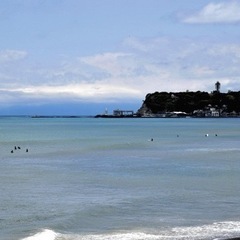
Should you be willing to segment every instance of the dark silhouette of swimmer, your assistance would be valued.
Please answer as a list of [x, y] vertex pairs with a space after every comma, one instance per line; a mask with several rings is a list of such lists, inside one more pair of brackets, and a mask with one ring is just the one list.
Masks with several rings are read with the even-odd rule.
[[26, 152], [28, 152], [28, 149], [26, 149]]
[[11, 154], [12, 153], [15, 151], [11, 150]]

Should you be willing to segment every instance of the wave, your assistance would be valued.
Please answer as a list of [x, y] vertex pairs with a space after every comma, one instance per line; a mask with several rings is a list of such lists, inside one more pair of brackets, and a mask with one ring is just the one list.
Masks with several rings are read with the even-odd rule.
[[187, 149], [184, 151], [191, 152], [215, 152], [219, 153], [230, 152], [239, 152], [240, 150], [239, 148], [222, 148], [218, 147], [220, 148], [195, 148]]
[[219, 222], [207, 225], [198, 226], [190, 227], [178, 227], [160, 230], [155, 231], [151, 233], [137, 231], [129, 232], [120, 232], [104, 234], [65, 234], [54, 232], [53, 230], [45, 229], [34, 235], [20, 240], [171, 240], [210, 240], [221, 240], [225, 239], [236, 238], [240, 236], [240, 222], [228, 221], [230, 222]]
[[55, 240], [59, 234], [53, 231], [48, 229], [45, 229], [40, 232], [35, 234], [35, 235], [24, 238], [21, 240]]

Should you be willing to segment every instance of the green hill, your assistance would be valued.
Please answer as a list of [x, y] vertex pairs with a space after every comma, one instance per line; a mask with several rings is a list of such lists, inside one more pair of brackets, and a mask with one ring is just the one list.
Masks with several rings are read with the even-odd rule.
[[210, 93], [201, 91], [193, 92], [188, 91], [184, 92], [159, 92], [151, 93], [147, 94], [141, 108], [138, 111], [138, 115], [143, 116], [151, 115], [154, 116], [174, 112], [183, 112], [190, 116], [204, 117], [205, 116], [211, 116], [211, 112], [216, 111], [221, 117], [234, 116], [238, 116], [240, 112], [240, 91], [236, 92], [230, 91], [227, 93], [220, 93], [218, 88], [217, 90]]

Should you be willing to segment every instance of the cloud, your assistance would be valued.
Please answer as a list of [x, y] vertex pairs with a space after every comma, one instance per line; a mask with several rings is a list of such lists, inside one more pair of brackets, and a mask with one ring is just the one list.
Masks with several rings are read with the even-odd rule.
[[23, 51], [15, 50], [2, 50], [4, 51], [0, 51], [0, 63], [3, 63], [15, 61], [23, 59], [27, 56], [27, 52]]
[[231, 0], [217, 3], [210, 3], [203, 8], [203, 9], [196, 13], [187, 17], [183, 20], [183, 22], [192, 24], [197, 23], [233, 23], [240, 22], [240, 2], [238, 1], [229, 1]]
[[236, 90], [240, 89], [240, 71], [239, 67], [240, 63], [240, 44], [236, 43], [217, 43], [199, 40], [166, 38], [159, 38], [139, 39], [135, 38], [134, 41], [124, 41], [121, 51], [111, 52], [103, 52], [99, 54], [73, 58], [61, 58], [54, 66], [47, 63], [44, 65], [33, 65], [30, 56], [26, 62], [24, 59], [25, 54], [10, 54], [12, 61], [5, 61], [4, 67], [0, 67], [0, 103], [29, 102], [33, 103], [40, 102], [57, 102], [65, 100], [83, 102], [123, 102], [130, 101], [141, 102], [147, 93], [158, 91], [195, 91], [199, 90], [204, 91], [213, 91], [216, 80], [222, 83], [222, 90]]
[[129, 64], [129, 59], [131, 59], [131, 54], [120, 52], [111, 53], [107, 52], [107, 53], [100, 54], [92, 56], [85, 57], [80, 59], [81, 62], [87, 64], [87, 65], [95, 68], [102, 72], [102, 73], [105, 72], [105, 79], [108, 75], [108, 77], [115, 78], [119, 76], [119, 75], [126, 76], [131, 72], [131, 64]]
[[95, 83], [96, 84], [74, 84], [76, 85], [71, 84], [67, 85], [51, 86], [46, 85], [36, 86], [30, 86], [11, 88], [1, 88], [0, 91], [2, 95], [7, 96], [11, 96], [17, 95], [21, 99], [29, 100], [30, 99], [34, 100], [38, 99], [55, 99], [55, 101], [61, 101], [65, 99], [75, 101], [77, 100], [93, 102], [99, 102], [108, 100], [113, 101], [117, 99], [121, 99], [125, 98], [129, 99], [134, 98], [139, 98], [141, 95], [140, 91], [130, 88], [126, 86], [116, 85], [107, 85]]
[[220, 44], [218, 44], [213, 47], [214, 48], [209, 49], [209, 54], [216, 56], [224, 56], [226, 57], [228, 55], [234, 56], [235, 58], [239, 58], [240, 60], [240, 45], [236, 44], [230, 44], [226, 45]]

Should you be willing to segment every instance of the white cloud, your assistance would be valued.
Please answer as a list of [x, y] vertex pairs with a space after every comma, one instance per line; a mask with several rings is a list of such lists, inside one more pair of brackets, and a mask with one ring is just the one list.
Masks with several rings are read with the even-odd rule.
[[240, 2], [238, 1], [234, 1], [228, 0], [230, 1], [226, 1], [217, 3], [210, 3], [203, 8], [203, 9], [196, 13], [187, 17], [183, 20], [186, 23], [231, 23], [240, 22]]
[[15, 50], [2, 50], [4, 51], [0, 51], [0, 63], [4, 63], [8, 62], [15, 61], [23, 59], [27, 56], [27, 52], [23, 51]]
[[209, 54], [216, 56], [225, 56], [226, 58], [226, 55], [230, 55], [240, 59], [240, 45], [234, 44], [222, 45], [224, 44], [218, 44], [213, 47], [214, 48], [209, 49]]
[[139, 98], [141, 93], [137, 90], [135, 90], [126, 86], [122, 86], [102, 84], [94, 83], [96, 84], [75, 84], [52, 86], [47, 85], [35, 86], [28, 86], [12, 88], [1, 88], [0, 91], [6, 94], [12, 95], [13, 93], [19, 96], [24, 96], [24, 98], [32, 99], [53, 98], [58, 99], [65, 98], [72, 99], [72, 100], [77, 98], [83, 100], [88, 100], [91, 102], [93, 102], [101, 99], [104, 100], [115, 98], [119, 98], [118, 96], [129, 98]]
[[[212, 91], [216, 81], [220, 81], [222, 85], [222, 90], [236, 90], [240, 89], [240, 45], [236, 43], [227, 44], [213, 43], [188, 39], [152, 38], [154, 39], [134, 39], [137, 45], [132, 42], [124, 43], [122, 51], [114, 52], [107, 52], [100, 54], [85, 57], [81, 57], [58, 63], [55, 67], [42, 67], [30, 65], [25, 61], [21, 62], [5, 62], [6, 67], [0, 67], [0, 102], [5, 102], [7, 98], [9, 102], [17, 102], [20, 100], [29, 102], [48, 101], [56, 101], [64, 99], [79, 101], [97, 102], [110, 101], [125, 101], [129, 99], [141, 102], [147, 93], [158, 91], [195, 91], [199, 90], [204, 91]], [[137, 46], [145, 46], [144, 51], [140, 48]], [[20, 65], [17, 72], [13, 70]]]
[[211, 76], [210, 77], [217, 72], [213, 69], [212, 69], [207, 66], [197, 66], [195, 67], [193, 66], [192, 70], [194, 74], [195, 75], [199, 77], [207, 77]]
[[80, 58], [80, 61], [92, 67], [94, 67], [104, 72], [108, 72], [109, 77], [117, 76], [120, 74], [124, 74], [124, 75], [128, 74], [128, 68], [126, 63], [131, 55], [129, 54], [117, 52], [115, 53], [106, 53], [88, 57]]
[[155, 44], [151, 42], [151, 43], [148, 41], [144, 42], [139, 40], [139, 39], [132, 37], [128, 37], [130, 38], [125, 39], [123, 43], [125, 46], [129, 46], [134, 49], [138, 51], [147, 53], [148, 52], [152, 50], [152, 48], [155, 48], [156, 46]]

